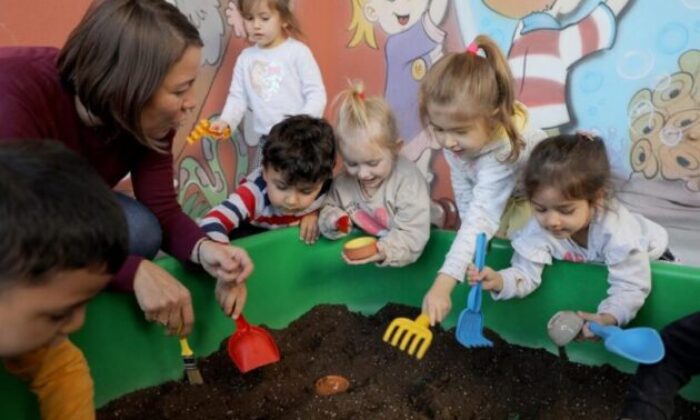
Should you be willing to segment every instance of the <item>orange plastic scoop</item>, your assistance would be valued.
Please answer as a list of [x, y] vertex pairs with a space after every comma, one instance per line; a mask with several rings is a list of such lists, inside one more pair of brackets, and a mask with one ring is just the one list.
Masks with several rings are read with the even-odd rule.
[[251, 325], [246, 321], [243, 315], [240, 315], [236, 321], [236, 332], [229, 338], [228, 345], [228, 353], [231, 359], [240, 371], [244, 373], [266, 365], [278, 362], [280, 359], [280, 352], [272, 336], [263, 328]]

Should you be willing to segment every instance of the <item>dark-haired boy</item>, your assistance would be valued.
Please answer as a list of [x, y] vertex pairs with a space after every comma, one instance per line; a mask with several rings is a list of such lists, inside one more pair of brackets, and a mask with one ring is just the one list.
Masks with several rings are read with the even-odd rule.
[[261, 228], [270, 229], [300, 225], [300, 239], [312, 244], [318, 238], [317, 213], [330, 186], [335, 158], [335, 141], [333, 129], [325, 120], [304, 115], [290, 117], [275, 125], [266, 139], [263, 150], [262, 167], [255, 170], [244, 179], [235, 191], [222, 203], [211, 209], [200, 221], [200, 225], [212, 240], [228, 243], [230, 234], [244, 222]]
[[123, 214], [112, 193], [90, 165], [56, 141], [26, 140], [17, 141], [10, 140], [0, 143], [0, 355], [8, 371], [27, 380], [33, 392], [38, 395], [42, 419], [94, 419], [93, 384], [83, 353], [68, 340], [68, 335], [81, 327], [84, 321], [86, 303], [105, 287], [127, 257], [127, 230]]

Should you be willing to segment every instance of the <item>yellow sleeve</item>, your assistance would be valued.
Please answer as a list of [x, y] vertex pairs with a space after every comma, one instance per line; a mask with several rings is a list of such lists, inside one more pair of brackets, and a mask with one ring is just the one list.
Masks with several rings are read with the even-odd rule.
[[81, 351], [67, 339], [56, 345], [44, 347], [13, 358], [4, 360], [5, 368], [11, 373], [28, 382], [32, 392], [36, 394], [40, 405], [41, 418], [45, 420], [59, 420], [63, 419], [90, 420], [95, 419], [94, 396], [94, 386], [86, 360]]

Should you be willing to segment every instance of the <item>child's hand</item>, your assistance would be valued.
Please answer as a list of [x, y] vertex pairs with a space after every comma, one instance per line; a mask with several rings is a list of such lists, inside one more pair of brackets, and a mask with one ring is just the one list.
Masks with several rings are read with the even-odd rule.
[[220, 306], [225, 314], [233, 319], [237, 319], [244, 308], [247, 297], [247, 288], [245, 283], [238, 284], [225, 282], [218, 280], [216, 285], [215, 292], [216, 298]]
[[468, 285], [473, 286], [478, 282], [482, 282], [482, 290], [489, 291], [500, 292], [503, 288], [503, 280], [500, 274], [489, 267], [485, 267], [481, 272], [477, 272], [476, 266], [470, 264], [467, 270]]
[[314, 244], [318, 238], [320, 233], [318, 223], [319, 213], [316, 211], [302, 217], [300, 224], [300, 240], [304, 241], [307, 244]]
[[[601, 325], [617, 325], [617, 321], [615, 317], [610, 314], [606, 313], [599, 314], [577, 311], [577, 315], [586, 321], [590, 321], [595, 322]], [[584, 324], [578, 339], [581, 340], [591, 340], [595, 341], [600, 339], [596, 335], [591, 332], [588, 322], [584, 323]]]
[[211, 122], [209, 126], [209, 131], [213, 134], [218, 138], [223, 137], [224, 133], [229, 127], [228, 123], [224, 121], [220, 120], [216, 120], [216, 121]]
[[422, 312], [428, 316], [430, 320], [430, 325], [433, 326], [437, 323], [441, 322], [449, 313], [451, 309], [451, 293], [456, 285], [457, 280], [445, 274], [439, 274], [436, 278], [432, 286], [423, 299]]
[[347, 258], [344, 252], [341, 252], [341, 256], [346, 263], [350, 265], [361, 265], [371, 263], [379, 263], [383, 262], [386, 258], [386, 254], [383, 250], [381, 243], [378, 242], [376, 246], [377, 246], [377, 252], [373, 255], [367, 258], [359, 260], [354, 260]]

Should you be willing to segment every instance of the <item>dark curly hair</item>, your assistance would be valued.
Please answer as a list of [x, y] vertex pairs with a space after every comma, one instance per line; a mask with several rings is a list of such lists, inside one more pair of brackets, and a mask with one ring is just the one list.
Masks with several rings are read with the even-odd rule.
[[298, 115], [289, 117], [275, 125], [265, 139], [263, 150], [262, 166], [266, 168], [271, 167], [282, 175], [288, 185], [313, 184], [331, 179], [336, 156], [335, 145], [335, 135], [332, 127], [325, 119], [312, 117], [307, 115]]
[[600, 196], [601, 192], [606, 196], [611, 195], [611, 170], [604, 142], [601, 138], [583, 133], [559, 135], [545, 139], [534, 148], [526, 166], [524, 176], [524, 185], [526, 194], [529, 200], [542, 188], [551, 187], [557, 189], [567, 200], [577, 200], [584, 199], [591, 203], [595, 202]]
[[0, 230], [0, 290], [17, 282], [41, 283], [56, 271], [92, 268], [112, 274], [118, 271], [126, 257], [128, 242], [126, 221], [114, 194], [89, 163], [56, 140], [3, 140], [0, 144]]

